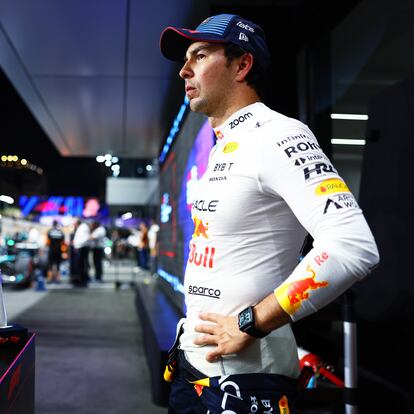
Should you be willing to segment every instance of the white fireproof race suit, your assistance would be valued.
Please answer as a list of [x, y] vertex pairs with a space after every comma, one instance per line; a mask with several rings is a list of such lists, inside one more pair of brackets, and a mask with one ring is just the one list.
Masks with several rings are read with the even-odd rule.
[[[236, 315], [248, 306], [256, 304], [273, 292], [283, 309], [296, 321], [318, 310], [341, 294], [355, 282], [366, 276], [379, 260], [376, 244], [368, 225], [353, 195], [321, 149], [312, 132], [303, 123], [275, 112], [262, 103], [254, 103], [233, 114], [224, 124], [214, 130], [218, 141], [211, 151], [207, 170], [198, 183], [192, 205], [192, 216], [195, 228], [190, 244], [190, 250], [185, 276], [186, 319], [180, 345], [190, 363], [207, 376], [214, 376], [247, 373], [274, 373], [296, 378], [299, 374], [297, 347], [290, 324], [283, 326], [262, 339], [257, 339], [240, 354], [224, 356], [214, 363], [206, 362], [205, 357], [212, 346], [199, 346], [192, 343], [198, 334], [193, 330], [196, 325], [204, 322], [198, 318], [199, 312], [212, 312], [227, 315]], [[299, 254], [307, 231], [314, 238], [313, 249], [300, 261]]]

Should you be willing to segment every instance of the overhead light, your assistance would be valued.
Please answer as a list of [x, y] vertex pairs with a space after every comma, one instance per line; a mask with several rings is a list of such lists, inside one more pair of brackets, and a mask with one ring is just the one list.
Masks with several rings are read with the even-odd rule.
[[118, 157], [114, 156], [113, 156], [111, 160], [113, 164], [114, 162], [114, 164], [117, 163], [118, 163], [119, 159]]
[[13, 156], [9, 155], [7, 158], [7, 160], [11, 162], [12, 160], [13, 162]]
[[366, 144], [366, 140], [364, 139], [340, 139], [334, 138], [330, 140], [333, 145], [353, 145], [362, 146]]
[[331, 115], [331, 119], [350, 120], [368, 120], [368, 115], [364, 114], [354, 114], [336, 113], [332, 113]]
[[112, 157], [112, 155], [108, 153], [106, 154], [105, 154], [104, 158], [106, 159], [104, 160], [111, 161]]
[[2, 201], [8, 204], [12, 204], [14, 203], [14, 199], [12, 197], [5, 195], [0, 195], [0, 201]]
[[132, 213], [130, 212], [129, 212], [122, 214], [121, 217], [124, 221], [125, 220], [132, 218]]
[[99, 155], [96, 157], [96, 161], [99, 163], [103, 163], [105, 160], [105, 156], [101, 155]]
[[116, 171], [120, 170], [120, 167], [117, 163], [116, 165], [112, 165], [111, 168], [112, 171]]
[[6, 160], [7, 162], [8, 158], [6, 155], [2, 155], [1, 157], [1, 161], [5, 162]]
[[112, 164], [111, 160], [106, 160], [105, 162], [105, 166], [110, 167]]
[[25, 159], [21, 159], [21, 161], [20, 161], [22, 165], [27, 165], [27, 160]]
[[151, 169], [153, 169], [151, 165], [146, 165], [146, 169], [148, 172], [153, 170]]

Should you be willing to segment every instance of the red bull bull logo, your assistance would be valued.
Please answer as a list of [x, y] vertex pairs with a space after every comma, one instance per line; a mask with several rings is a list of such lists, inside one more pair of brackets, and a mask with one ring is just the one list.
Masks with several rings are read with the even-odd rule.
[[324, 281], [319, 282], [315, 280], [316, 274], [314, 270], [308, 264], [307, 268], [307, 272], [309, 272], [309, 276], [303, 279], [296, 280], [292, 282], [283, 284], [275, 290], [275, 295], [281, 307], [290, 315], [294, 314], [301, 306], [303, 301], [308, 299], [310, 295], [308, 291], [314, 290], [328, 286], [328, 282]]
[[204, 225], [203, 221], [194, 216], [193, 219], [195, 227], [194, 226], [194, 231], [192, 237], [192, 238], [201, 237], [208, 239], [208, 233], [207, 235], [208, 227], [208, 223], [207, 221]]

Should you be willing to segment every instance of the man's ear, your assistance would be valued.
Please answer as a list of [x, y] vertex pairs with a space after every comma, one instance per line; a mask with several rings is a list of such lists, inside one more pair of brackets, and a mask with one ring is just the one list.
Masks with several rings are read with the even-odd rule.
[[250, 53], [245, 53], [245, 54], [241, 56], [239, 61], [238, 62], [236, 78], [236, 80], [241, 82], [244, 81], [247, 75], [251, 69], [253, 65], [254, 59], [253, 55]]

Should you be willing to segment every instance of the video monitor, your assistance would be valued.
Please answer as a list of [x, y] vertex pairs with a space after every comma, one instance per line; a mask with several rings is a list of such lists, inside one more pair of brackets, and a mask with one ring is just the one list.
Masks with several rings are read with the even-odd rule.
[[184, 311], [184, 302], [183, 298], [184, 288], [184, 274], [189, 252], [189, 245], [194, 229], [194, 224], [191, 218], [191, 206], [195, 186], [206, 170], [210, 151], [215, 143], [214, 133], [205, 116], [190, 112], [183, 123], [181, 128], [176, 137], [173, 145], [160, 169], [160, 217], [158, 274], [161, 276], [174, 304]]

